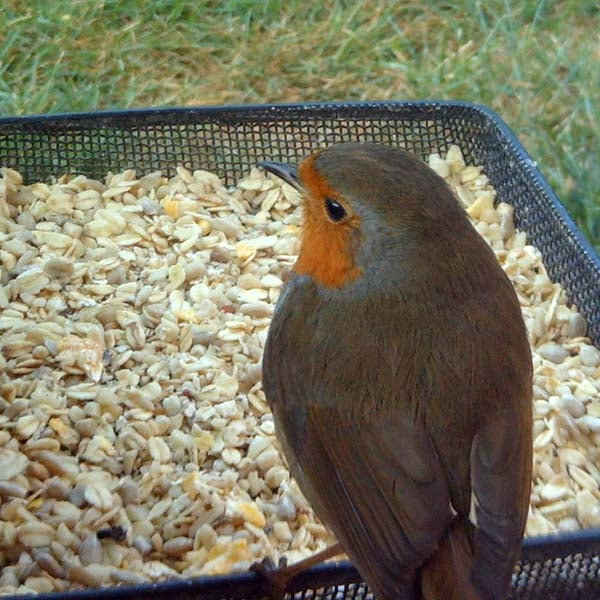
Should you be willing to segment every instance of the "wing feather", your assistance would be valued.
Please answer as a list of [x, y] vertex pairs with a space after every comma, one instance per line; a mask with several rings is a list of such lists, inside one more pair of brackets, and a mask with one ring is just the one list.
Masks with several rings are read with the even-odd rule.
[[[397, 415], [390, 419], [358, 424], [332, 408], [311, 404], [307, 409], [305, 436], [301, 446], [291, 449], [294, 459], [290, 462], [292, 470], [316, 511], [333, 531], [356, 565], [361, 565], [364, 577], [380, 597], [412, 598], [415, 573], [422, 563], [435, 552], [438, 544], [455, 515], [450, 503], [447, 484], [434, 449], [423, 428], [410, 423]], [[286, 416], [277, 411], [278, 427], [285, 437]]]

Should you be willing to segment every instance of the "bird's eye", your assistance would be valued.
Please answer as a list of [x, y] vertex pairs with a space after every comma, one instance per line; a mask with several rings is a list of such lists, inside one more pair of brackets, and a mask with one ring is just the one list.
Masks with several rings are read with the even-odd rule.
[[325, 198], [325, 204], [328, 215], [332, 221], [337, 222], [341, 221], [346, 215], [346, 211], [342, 205], [338, 202], [330, 198]]

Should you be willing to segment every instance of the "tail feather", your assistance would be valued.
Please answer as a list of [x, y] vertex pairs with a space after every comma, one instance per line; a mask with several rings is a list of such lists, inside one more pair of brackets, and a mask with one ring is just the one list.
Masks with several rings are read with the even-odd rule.
[[447, 534], [442, 541], [435, 555], [426, 562], [421, 569], [422, 600], [484, 600], [471, 583], [471, 570], [473, 562], [473, 549], [471, 540], [473, 539], [473, 526], [466, 519], [454, 522]]

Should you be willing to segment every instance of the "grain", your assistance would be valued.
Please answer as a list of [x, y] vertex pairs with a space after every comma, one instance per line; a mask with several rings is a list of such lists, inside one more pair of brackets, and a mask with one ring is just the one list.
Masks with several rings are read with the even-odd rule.
[[82, 565], [86, 566], [95, 563], [101, 563], [103, 554], [102, 550], [102, 546], [96, 535], [91, 534], [82, 541], [79, 548], [78, 554]]
[[16, 527], [17, 538], [21, 544], [29, 548], [44, 547], [49, 546], [54, 538], [55, 532], [53, 527], [47, 524], [37, 521], [28, 521]]
[[36, 561], [40, 568], [47, 572], [50, 576], [60, 579], [66, 579], [66, 572], [56, 559], [51, 554], [42, 551], [36, 554]]

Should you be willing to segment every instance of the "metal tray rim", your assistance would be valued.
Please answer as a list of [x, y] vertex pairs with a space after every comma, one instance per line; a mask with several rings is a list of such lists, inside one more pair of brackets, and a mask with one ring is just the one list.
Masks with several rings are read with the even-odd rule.
[[[177, 578], [156, 583], [147, 583], [136, 585], [103, 587], [70, 592], [33, 595], [3, 596], [7, 600], [55, 600], [60, 597], [66, 600], [133, 600], [137, 598], [148, 598], [154, 595], [166, 598], [170, 594], [174, 595], [186, 592], [195, 592], [203, 600], [219, 600], [226, 597], [227, 592], [243, 590], [248, 597], [260, 597], [261, 594], [268, 595], [268, 587], [264, 579], [255, 573], [246, 572], [234, 574], [186, 578]], [[571, 555], [590, 553], [600, 553], [600, 527], [584, 530], [524, 538], [521, 558], [531, 562], [543, 563], [548, 560], [548, 550], [552, 549], [553, 558], [564, 558]], [[362, 582], [360, 575], [352, 564], [348, 560], [317, 565], [299, 574], [290, 583], [289, 592], [293, 593], [308, 587], [325, 587]]]

